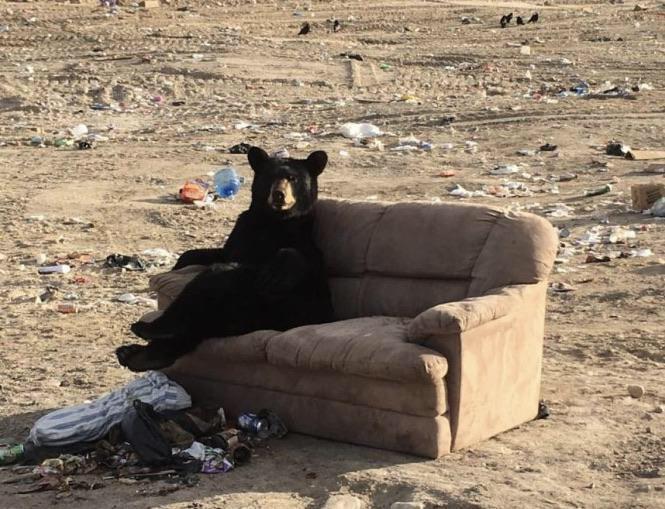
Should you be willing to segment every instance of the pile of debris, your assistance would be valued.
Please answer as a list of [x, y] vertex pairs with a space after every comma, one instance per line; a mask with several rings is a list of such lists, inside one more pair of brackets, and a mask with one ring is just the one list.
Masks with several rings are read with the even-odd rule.
[[98, 489], [103, 483], [76, 479], [72, 476], [80, 474], [101, 474], [103, 480], [118, 480], [124, 483], [132, 483], [147, 479], [167, 481], [166, 492], [198, 484], [198, 473], [211, 474], [227, 472], [250, 461], [254, 449], [263, 445], [268, 439], [285, 437], [287, 429], [278, 416], [269, 410], [241, 414], [234, 423], [227, 420], [223, 409], [192, 407], [191, 399], [184, 389], [160, 372], [149, 372], [144, 376], [92, 402], [57, 410], [42, 417], [33, 425], [26, 443], [0, 446], [0, 465], [20, 464], [11, 468], [16, 475], [3, 482], [17, 485], [16, 494], [55, 489], [59, 497], [70, 496], [74, 489]]

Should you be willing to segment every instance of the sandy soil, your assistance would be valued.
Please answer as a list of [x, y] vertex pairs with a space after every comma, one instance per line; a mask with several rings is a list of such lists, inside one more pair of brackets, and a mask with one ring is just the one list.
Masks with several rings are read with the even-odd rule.
[[[150, 495], [160, 484], [128, 485], [106, 480], [102, 488], [57, 501], [53, 492], [16, 496], [13, 485], [0, 485], [0, 506], [18, 508], [60, 506], [110, 508], [320, 507], [330, 493], [352, 493], [371, 507], [389, 507], [394, 501], [415, 500], [432, 507], [665, 507], [665, 324], [665, 222], [630, 210], [630, 185], [664, 180], [645, 171], [650, 164], [603, 155], [606, 141], [617, 138], [636, 148], [665, 149], [665, 7], [649, 0], [639, 3], [648, 9], [634, 12], [635, 3], [552, 1], [548, 5], [513, 2], [384, 0], [296, 2], [175, 1], [149, 11], [124, 8], [114, 17], [101, 8], [48, 1], [0, 2], [0, 306], [0, 438], [23, 438], [33, 421], [47, 410], [91, 399], [132, 379], [111, 354], [116, 346], [132, 341], [128, 325], [149, 309], [149, 304], [124, 304], [113, 300], [125, 291], [147, 297], [147, 274], [103, 269], [101, 262], [110, 253], [134, 254], [157, 246], [178, 253], [190, 247], [221, 245], [237, 214], [248, 204], [248, 189], [211, 211], [188, 207], [168, 200], [185, 179], [203, 175], [229, 161], [249, 179], [247, 159], [219, 150], [243, 141], [304, 156], [310, 149], [328, 150], [332, 161], [322, 177], [322, 195], [359, 199], [460, 201], [447, 193], [456, 183], [473, 190], [510, 180], [527, 186], [526, 196], [484, 196], [461, 200], [532, 210], [568, 230], [563, 257], [551, 279], [574, 286], [573, 293], [552, 293], [548, 307], [542, 394], [553, 410], [551, 419], [529, 423], [470, 449], [435, 461], [294, 435], [260, 452], [251, 465], [225, 475], [203, 477], [199, 486], [162, 496]], [[50, 136], [80, 123], [109, 139], [88, 151], [29, 146], [31, 136]], [[584, 78], [597, 91], [606, 81], [623, 86], [650, 83], [631, 100], [557, 96]], [[356, 146], [336, 133], [345, 121], [371, 121], [391, 134], [382, 138], [386, 151]], [[97, 261], [60, 276], [38, 276], [34, 258], [44, 253], [49, 261], [76, 252], [89, 252]], [[575, 246], [590, 227], [622, 225], [638, 232], [626, 245]], [[500, 30], [497, 19], [510, 10], [526, 16], [539, 10], [539, 24]], [[388, 149], [410, 133], [437, 145], [432, 152], [399, 152]], [[611, 259], [610, 263], [585, 264], [588, 250], [603, 254], [650, 248], [652, 256]], [[60, 314], [55, 309], [72, 292], [78, 297], [79, 314]], [[520, 173], [503, 177], [488, 174], [497, 164], [520, 164]], [[560, 150], [520, 157], [519, 149], [536, 149], [548, 141]], [[583, 190], [612, 183], [610, 194], [583, 198]], [[343, 21], [343, 31], [331, 34], [324, 21], [334, 15]], [[628, 396], [627, 385], [640, 384], [647, 390], [640, 400]], [[58, 288], [50, 302], [35, 303], [48, 284]], [[295, 36], [304, 18], [314, 25], [309, 36]], [[555, 203], [566, 204], [568, 217], [551, 216]], [[578, 175], [577, 180], [555, 183], [549, 176]], [[112, 103], [113, 111], [91, 110], [96, 102]], [[363, 62], [339, 57], [344, 52], [361, 53]], [[258, 125], [256, 129], [235, 129], [240, 120]], [[457, 172], [452, 178], [435, 176], [446, 169]], [[468, 141], [477, 142], [477, 152], [465, 149]], [[462, 24], [462, 15], [483, 21]], [[521, 44], [530, 46], [530, 55], [521, 54]]]

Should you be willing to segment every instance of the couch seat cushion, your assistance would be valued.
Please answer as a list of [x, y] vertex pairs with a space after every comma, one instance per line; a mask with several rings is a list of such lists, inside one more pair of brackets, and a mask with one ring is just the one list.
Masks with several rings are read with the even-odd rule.
[[447, 373], [447, 361], [441, 354], [424, 347], [408, 343], [406, 331], [409, 323], [409, 319], [386, 317], [365, 317], [325, 324], [304, 326], [284, 332], [272, 337], [268, 340], [266, 350], [268, 363], [277, 366], [285, 366], [310, 370], [332, 371], [365, 377], [397, 381], [439, 383]]

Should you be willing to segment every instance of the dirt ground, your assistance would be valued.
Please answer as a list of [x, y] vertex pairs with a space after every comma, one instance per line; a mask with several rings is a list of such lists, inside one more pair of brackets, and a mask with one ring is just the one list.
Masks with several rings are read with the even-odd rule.
[[[572, 286], [573, 292], [552, 292], [548, 304], [542, 395], [552, 409], [551, 419], [531, 422], [464, 451], [434, 461], [292, 434], [259, 453], [250, 465], [222, 475], [202, 476], [200, 485], [159, 496], [160, 483], [124, 484], [111, 480], [95, 491], [78, 491], [60, 500], [53, 491], [18, 496], [15, 485], [0, 483], [0, 506], [13, 508], [66, 507], [129, 508], [320, 507], [331, 493], [352, 493], [370, 507], [388, 507], [395, 501], [422, 501], [426, 507], [665, 507], [665, 221], [631, 210], [630, 185], [663, 181], [663, 174], [647, 172], [656, 161], [630, 161], [603, 153], [608, 140], [621, 140], [634, 148], [665, 149], [665, 8], [661, 1], [625, 2], [550, 1], [533, 3], [467, 0], [453, 1], [174, 1], [151, 10], [123, 7], [113, 16], [93, 2], [76, 6], [47, 0], [22, 3], [0, 1], [0, 329], [0, 439], [23, 439], [36, 418], [51, 409], [92, 399], [131, 380], [134, 375], [118, 365], [112, 350], [133, 340], [127, 326], [150, 308], [149, 300], [130, 305], [115, 300], [123, 292], [147, 297], [147, 274], [102, 268], [104, 258], [111, 253], [135, 254], [156, 247], [178, 254], [188, 248], [220, 245], [250, 198], [246, 185], [235, 199], [204, 210], [170, 200], [186, 178], [201, 177], [229, 162], [250, 181], [251, 175], [245, 156], [228, 154], [223, 150], [241, 141], [302, 156], [315, 149], [328, 150], [331, 164], [321, 178], [321, 195], [356, 199], [462, 201], [506, 206], [542, 214], [562, 229], [562, 253], [551, 280]], [[90, 150], [31, 146], [33, 136], [52, 137], [78, 124], [106, 138]], [[338, 134], [341, 123], [366, 120], [383, 128], [385, 150], [358, 146]], [[49, 262], [76, 252], [92, 254], [96, 263], [77, 263], [68, 275], [38, 276], [35, 259], [43, 253]], [[642, 86], [632, 99], [559, 95], [585, 79], [593, 92], [616, 86]], [[620, 225], [636, 233], [624, 244], [585, 244], [590, 228]], [[538, 10], [540, 23], [499, 28], [498, 17], [510, 11], [525, 17]], [[433, 151], [394, 151], [399, 138], [411, 135], [435, 144]], [[448, 194], [456, 183], [487, 195], [462, 199]], [[500, 164], [519, 164], [516, 174], [496, 176], [489, 171]], [[71, 297], [79, 312], [65, 315], [55, 309]], [[635, 400], [626, 392], [629, 384], [643, 385], [646, 394]], [[612, 257], [608, 263], [585, 263], [589, 252]], [[608, 194], [585, 197], [583, 191], [612, 184]], [[342, 21], [342, 30], [333, 34], [325, 21], [334, 16]], [[46, 303], [36, 301], [49, 285], [58, 288]], [[304, 19], [313, 24], [310, 35], [296, 36]], [[537, 152], [547, 142], [559, 146], [555, 152]], [[361, 54], [363, 62], [340, 57], [345, 52]], [[92, 110], [94, 103], [108, 103], [112, 109]], [[535, 155], [517, 155], [521, 149], [536, 150]], [[631, 252], [650, 256], [616, 257]], [[0, 482], [12, 474], [0, 471]]]

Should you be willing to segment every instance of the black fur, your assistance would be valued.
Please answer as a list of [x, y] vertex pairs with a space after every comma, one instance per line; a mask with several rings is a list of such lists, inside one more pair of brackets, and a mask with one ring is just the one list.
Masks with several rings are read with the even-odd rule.
[[[155, 322], [135, 322], [131, 328], [136, 335], [149, 341], [148, 345], [133, 345], [121, 347], [116, 351], [119, 362], [134, 371], [158, 369], [171, 365], [177, 358], [193, 350], [206, 338], [238, 335], [262, 329], [285, 330], [302, 325], [332, 321], [332, 307], [322, 256], [312, 240], [312, 208], [318, 195], [317, 178], [327, 164], [327, 154], [321, 151], [313, 152], [306, 160], [270, 158], [262, 149], [253, 147], [247, 155], [254, 173], [251, 207], [239, 216], [235, 226], [223, 248], [217, 249], [198, 249], [185, 252], [176, 263], [174, 270], [193, 264], [210, 266], [191, 282]], [[282, 179], [289, 180], [296, 202], [289, 210], [277, 210], [269, 202], [274, 183]]]

